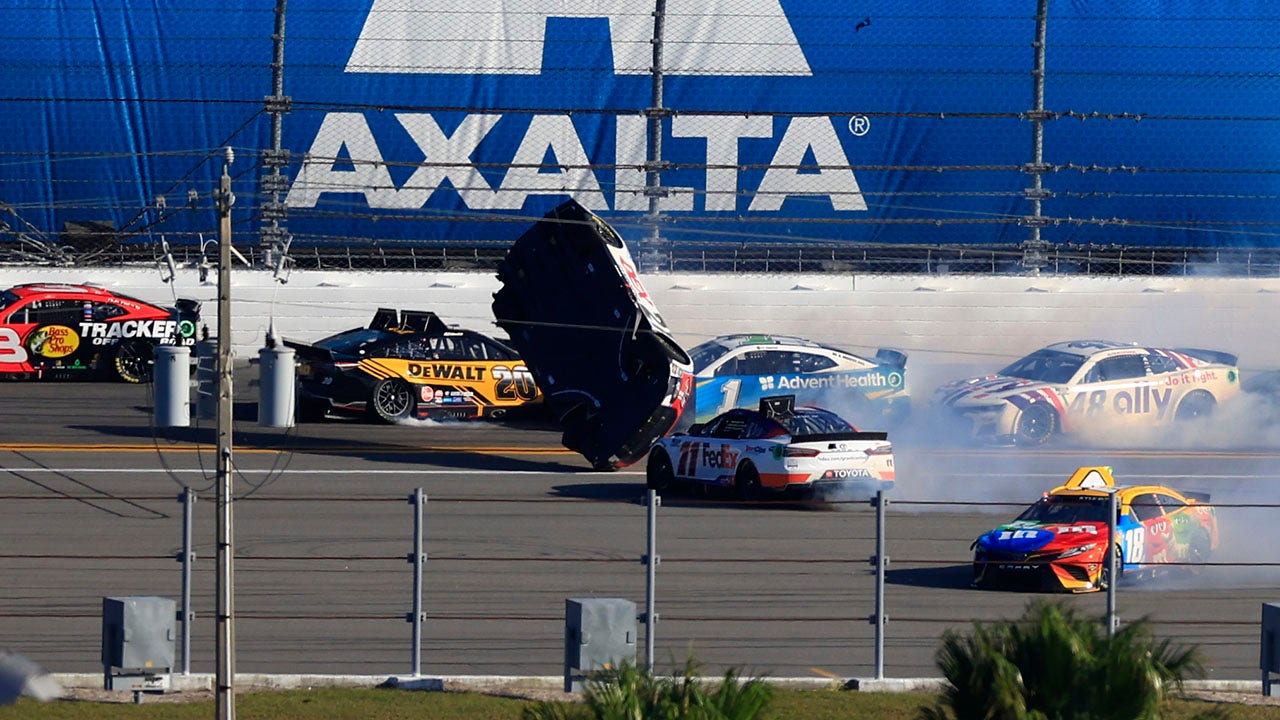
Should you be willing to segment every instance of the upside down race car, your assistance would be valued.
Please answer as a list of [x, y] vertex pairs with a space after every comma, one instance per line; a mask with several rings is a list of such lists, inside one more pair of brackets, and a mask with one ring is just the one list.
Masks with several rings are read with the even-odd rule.
[[687, 431], [662, 438], [650, 451], [646, 472], [647, 486], [662, 492], [677, 483], [728, 488], [744, 499], [755, 499], [767, 493], [823, 499], [859, 499], [892, 487], [895, 477], [891, 444], [885, 432], [860, 432], [836, 414], [817, 408], [795, 406], [795, 395], [761, 398], [759, 409], [734, 408], [703, 424], [696, 424]]
[[[974, 543], [973, 578], [977, 587], [1017, 587], [1026, 589], [1086, 592], [1105, 588], [1109, 581], [1108, 552], [1117, 552], [1121, 576], [1127, 573], [1154, 574], [1162, 565], [1203, 563], [1218, 546], [1218, 518], [1207, 494], [1177, 491], [1160, 485], [1117, 486], [1110, 467], [1080, 467], [1065, 484], [1051, 490], [1014, 520], [981, 535]], [[1116, 493], [1119, 515], [1116, 525], [1118, 542], [1109, 540], [1108, 514], [1111, 492]]]
[[1154, 348], [1109, 341], [1074, 341], [1054, 344], [1033, 352], [992, 375], [952, 382], [936, 390], [931, 404], [935, 421], [957, 428], [973, 439], [1029, 445], [1041, 445], [1060, 433], [1074, 433], [1101, 428], [1116, 429], [1157, 426], [1210, 415], [1217, 406], [1240, 392], [1239, 372], [1234, 354], [1215, 350]]
[[99, 377], [134, 383], [149, 382], [152, 376], [156, 345], [195, 346], [200, 305], [198, 301], [180, 298], [171, 309], [92, 285], [51, 283], [17, 285], [0, 293], [0, 377], [9, 379]]
[[571, 199], [556, 207], [515, 241], [497, 269], [502, 286], [494, 295], [492, 308], [497, 324], [506, 331], [546, 396], [546, 404], [562, 427], [562, 445], [583, 455], [596, 469], [613, 469], [636, 462], [647, 453], [654, 440], [669, 432], [679, 419], [692, 388], [691, 362], [677, 342], [642, 283], [623, 239], [607, 223]]
[[298, 357], [298, 417], [307, 421], [322, 418], [326, 413], [366, 415], [372, 419], [393, 422], [409, 418], [426, 419], [498, 418], [510, 412], [537, 405], [543, 400], [533, 377], [515, 351], [498, 341], [474, 331], [449, 327], [433, 312], [403, 311], [381, 308], [367, 327], [348, 330], [310, 344], [286, 340], [285, 345], [294, 349]]

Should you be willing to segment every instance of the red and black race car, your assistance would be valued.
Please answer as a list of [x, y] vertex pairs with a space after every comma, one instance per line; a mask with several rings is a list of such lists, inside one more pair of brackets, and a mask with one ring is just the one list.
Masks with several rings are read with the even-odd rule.
[[172, 309], [90, 285], [51, 283], [19, 284], [0, 293], [0, 379], [35, 379], [104, 378], [133, 383], [150, 382], [154, 364], [154, 348], [158, 345], [195, 345], [200, 306], [198, 300], [178, 299]]

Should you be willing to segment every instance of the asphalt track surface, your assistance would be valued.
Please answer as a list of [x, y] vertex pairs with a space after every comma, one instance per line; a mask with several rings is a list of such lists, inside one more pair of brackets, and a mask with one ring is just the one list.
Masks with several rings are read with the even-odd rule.
[[[563, 447], [549, 424], [454, 423], [384, 426], [355, 421], [330, 421], [283, 429], [259, 427], [254, 420], [256, 390], [238, 377], [235, 435], [235, 622], [237, 671], [259, 673], [405, 674], [411, 670], [412, 493], [426, 492], [423, 673], [457, 675], [557, 675], [562, 671], [565, 598], [627, 598], [644, 611], [646, 522], [641, 469], [599, 474]], [[214, 423], [196, 420], [190, 428], [154, 428], [148, 387], [89, 383], [2, 383], [0, 389], [0, 645], [22, 653], [54, 672], [99, 671], [102, 597], [144, 595], [180, 598], [181, 490], [196, 490], [191, 671], [212, 672], [214, 663], [215, 529]], [[1157, 635], [1199, 645], [1208, 656], [1209, 678], [1257, 680], [1261, 603], [1280, 602], [1280, 512], [1274, 487], [1280, 456], [1275, 450], [1023, 449], [932, 446], [905, 431], [895, 442], [899, 481], [887, 513], [885, 678], [934, 677], [938, 639], [947, 629], [967, 630], [972, 622], [1015, 618], [1034, 600], [1060, 600], [1092, 617], [1105, 613], [1104, 594], [1061, 596], [970, 589], [969, 545], [978, 534], [1013, 515], [1082, 464], [1110, 464], [1125, 481], [1160, 479], [1177, 488], [1212, 492], [1221, 513], [1223, 544], [1208, 568], [1120, 586], [1117, 609], [1123, 622], [1149, 616]], [[678, 667], [692, 654], [708, 672], [729, 666], [776, 677], [873, 677], [875, 510], [865, 501], [815, 507], [669, 495], [657, 512], [656, 667]]]

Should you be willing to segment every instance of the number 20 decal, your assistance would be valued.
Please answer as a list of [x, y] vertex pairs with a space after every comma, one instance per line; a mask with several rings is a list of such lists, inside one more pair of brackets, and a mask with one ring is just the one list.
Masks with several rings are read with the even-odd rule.
[[495, 395], [500, 399], [509, 401], [514, 400], [529, 401], [535, 399], [537, 392], [536, 385], [531, 372], [523, 365], [517, 366], [513, 369], [499, 364], [492, 369], [491, 374], [495, 381]]
[[0, 327], [0, 362], [9, 363], [25, 363], [28, 359], [28, 355], [16, 331], [11, 328]]

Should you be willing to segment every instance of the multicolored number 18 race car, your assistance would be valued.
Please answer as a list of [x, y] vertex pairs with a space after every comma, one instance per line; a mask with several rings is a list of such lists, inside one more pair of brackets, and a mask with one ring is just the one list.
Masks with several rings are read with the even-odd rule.
[[[1095, 591], [1108, 586], [1108, 552], [1118, 552], [1121, 574], [1133, 572], [1152, 574], [1163, 565], [1203, 563], [1217, 547], [1219, 538], [1216, 512], [1205, 493], [1180, 492], [1160, 485], [1117, 486], [1110, 467], [1099, 466], [1079, 468], [1066, 483], [1050, 491], [1013, 521], [981, 535], [972, 545], [974, 584], [979, 587], [1016, 587], [1041, 590]], [[1118, 543], [1109, 538], [1108, 510], [1112, 491], [1116, 494], [1119, 514], [1116, 524]]]
[[200, 305], [196, 300], [179, 299], [173, 308], [163, 307], [93, 285], [41, 283], [19, 285], [0, 292], [0, 377], [8, 379], [98, 377], [113, 378], [132, 383], [149, 382], [154, 367], [154, 348], [158, 345], [195, 346]]

